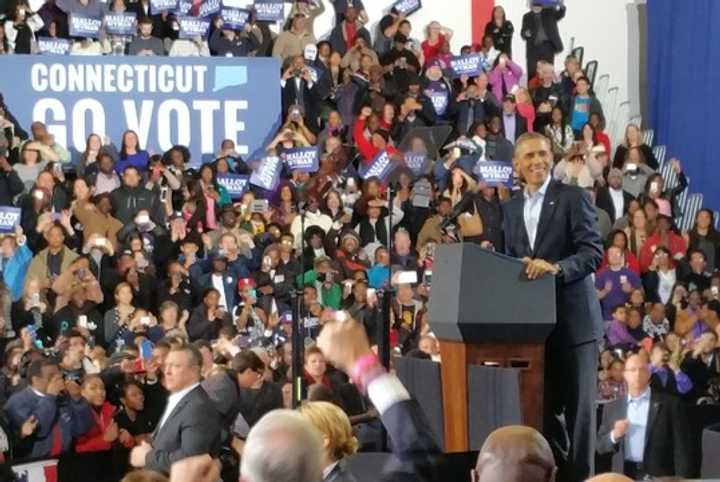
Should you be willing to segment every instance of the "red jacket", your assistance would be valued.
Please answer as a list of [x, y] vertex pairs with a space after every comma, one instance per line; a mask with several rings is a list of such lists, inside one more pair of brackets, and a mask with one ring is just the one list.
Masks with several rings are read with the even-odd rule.
[[[75, 449], [77, 453], [107, 451], [112, 448], [112, 443], [107, 442], [102, 438], [105, 431], [113, 422], [113, 418], [115, 414], [116, 410], [113, 405], [106, 401], [103, 405], [99, 414], [93, 408], [93, 414], [96, 421], [95, 426], [84, 435], [77, 440], [75, 445]], [[133, 445], [125, 445], [130, 449]]]
[[[639, 276], [641, 275], [640, 265], [635, 255], [631, 251], [626, 249], [624, 253], [625, 261], [625, 267], [631, 271]], [[598, 270], [598, 272], [602, 271], [608, 268], [608, 258], [607, 251], [605, 251], [603, 258], [602, 264]]]
[[[643, 274], [647, 272], [653, 260], [655, 248], [661, 245], [660, 233], [657, 233], [647, 238], [640, 251], [640, 268]], [[685, 255], [687, 251], [687, 245], [683, 237], [678, 235], [671, 231], [668, 234], [668, 244], [667, 248], [670, 250], [673, 264], [676, 264], [677, 258], [675, 257], [679, 254]]]
[[[363, 164], [369, 165], [374, 157], [380, 152], [364, 135], [365, 125], [365, 120], [358, 118], [355, 123], [353, 130], [353, 137], [357, 146], [358, 151], [360, 152], [363, 158]], [[385, 150], [391, 155], [397, 152], [397, 150], [391, 146], [387, 145]]]
[[612, 155], [611, 154], [611, 144], [608, 136], [602, 131], [599, 130], [596, 132], [598, 141], [605, 147], [608, 156]]
[[430, 64], [434, 59], [440, 55], [440, 50], [447, 38], [443, 35], [441, 33], [438, 37], [438, 41], [433, 45], [430, 44], [428, 40], [426, 40], [421, 43], [421, 47], [423, 51], [425, 63], [426, 66]]

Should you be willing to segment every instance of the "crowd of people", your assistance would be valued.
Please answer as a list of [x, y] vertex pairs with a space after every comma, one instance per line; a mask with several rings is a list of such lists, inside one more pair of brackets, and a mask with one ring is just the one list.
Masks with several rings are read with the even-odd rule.
[[[272, 481], [267, 445], [251, 443], [294, 428], [306, 450], [315, 450], [315, 435], [298, 433], [313, 425], [324, 442], [317, 462], [324, 480], [353, 480], [338, 462], [359, 450], [377, 449], [380, 419], [396, 402], [410, 398], [396, 379], [381, 378], [392, 400], [358, 380], [365, 371], [380, 376], [371, 357], [344, 363], [331, 344], [316, 343], [328, 320], [355, 319], [372, 346], [377, 344], [379, 330], [388, 330], [394, 355], [441, 360], [427, 314], [436, 245], [462, 241], [505, 252], [502, 202], [524, 186], [517, 173], [512, 185], [487, 184], [477, 172], [479, 163], [512, 160], [515, 142], [526, 132], [545, 134], [554, 159], [553, 178], [583, 189], [593, 201], [607, 250], [594, 282], [607, 328], [599, 360], [598, 397], [603, 404], [629, 397], [626, 365], [644, 359], [652, 390], [679, 397], [687, 404], [720, 402], [719, 324], [720, 242], [712, 210], [700, 210], [690, 233], [677, 231], [678, 197], [688, 185], [679, 160], [671, 161], [679, 183], [667, 187], [638, 125], [628, 125], [620, 146], [610, 146], [602, 107], [576, 57], [566, 57], [562, 73], [554, 69], [554, 57], [564, 49], [557, 29], [566, 7], [534, 2], [520, 29], [529, 51], [525, 70], [511, 48], [514, 28], [501, 7], [495, 7], [481, 44], [450, 51], [451, 30], [433, 21], [420, 42], [410, 19], [391, 9], [371, 35], [363, 1], [333, 0], [337, 22], [327, 40], [317, 41], [312, 25], [326, 3], [296, 0], [280, 35], [252, 16], [240, 32], [214, 18], [207, 39], [179, 39], [174, 12], [154, 12], [148, 1], [47, 0], [36, 13], [22, 0], [9, 7], [0, 35], [2, 54], [36, 53], [39, 37], [68, 38], [68, 14], [79, 13], [100, 18], [107, 12], [136, 12], [137, 36], [72, 39], [72, 54], [271, 56], [281, 58], [282, 124], [266, 153], [281, 156], [292, 148], [318, 146], [320, 157], [317, 173], [284, 168], [277, 188], [271, 192], [255, 186], [233, 199], [217, 177], [226, 173], [250, 174], [259, 162], [237, 154], [234, 139], [223, 140], [213, 161], [192, 169], [188, 147], [179, 144], [166, 152], [147, 152], [133, 130], [114, 140], [92, 133], [78, 159], [57, 143], [44, 124], [21, 125], [13, 115], [11, 91], [0, 107], [0, 205], [22, 208], [19, 224], [0, 237], [0, 346], [3, 351], [0, 386], [0, 462], [59, 458], [58, 480], [157, 480], [144, 468], [169, 476], [172, 464], [205, 452], [222, 461], [222, 480], [237, 480], [241, 465], [248, 482]], [[303, 387], [292, 386], [292, 316], [300, 316], [304, 342]], [[451, 57], [480, 53], [483, 73], [453, 77]], [[274, 409], [290, 408], [297, 389], [310, 402], [298, 411], [306, 426], [287, 413], [264, 425], [256, 423]], [[387, 179], [360, 175], [383, 150], [396, 167]], [[409, 167], [409, 154], [423, 154], [424, 165]], [[191, 474], [175, 469], [172, 481]]]

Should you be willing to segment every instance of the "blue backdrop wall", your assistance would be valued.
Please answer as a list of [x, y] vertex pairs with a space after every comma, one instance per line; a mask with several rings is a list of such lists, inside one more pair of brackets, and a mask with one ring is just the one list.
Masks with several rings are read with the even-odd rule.
[[648, 24], [648, 76], [651, 125], [656, 131], [656, 144], [668, 145], [668, 155], [679, 159], [683, 164], [686, 174], [691, 177], [690, 192], [703, 192], [706, 206], [720, 211], [720, 157], [718, 153], [720, 146], [720, 130], [717, 125], [720, 107], [720, 0], [696, 0], [680, 2], [676, 0], [647, 0]]

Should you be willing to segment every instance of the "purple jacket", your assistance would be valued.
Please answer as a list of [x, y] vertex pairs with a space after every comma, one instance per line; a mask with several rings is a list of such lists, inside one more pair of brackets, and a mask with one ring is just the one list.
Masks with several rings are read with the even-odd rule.
[[630, 347], [637, 345], [638, 341], [630, 334], [625, 324], [617, 320], [612, 320], [607, 329], [606, 335], [608, 340], [608, 346], [613, 347], [619, 346]]
[[492, 88], [492, 92], [501, 103], [503, 102], [502, 83], [504, 79], [507, 94], [509, 94], [513, 88], [519, 84], [519, 81], [523, 74], [523, 69], [512, 61], [508, 59], [507, 64], [507, 70], [504, 72], [501, 71], [499, 64], [489, 73], [488, 78]]

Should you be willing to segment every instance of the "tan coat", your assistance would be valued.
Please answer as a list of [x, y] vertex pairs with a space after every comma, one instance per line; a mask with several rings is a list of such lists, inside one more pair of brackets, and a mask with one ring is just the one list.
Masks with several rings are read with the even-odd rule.
[[86, 279], [82, 281], [69, 269], [64, 269], [61, 275], [56, 278], [51, 287], [52, 290], [58, 295], [55, 304], [55, 313], [69, 303], [72, 297], [73, 291], [77, 288], [82, 288], [85, 293], [87, 301], [90, 301], [99, 304], [103, 302], [104, 296], [99, 283], [92, 274], [88, 273]]
[[[40, 282], [41, 288], [49, 288], [51, 284], [50, 278], [48, 276], [48, 268], [47, 259], [49, 251], [49, 248], [45, 248], [36, 255], [32, 260], [28, 269], [25, 282], [26, 286], [32, 280], [36, 280]], [[61, 265], [61, 272], [65, 272], [70, 265], [78, 258], [78, 254], [77, 254], [66, 246], [63, 246], [63, 255]]]
[[280, 58], [284, 61], [289, 58], [304, 54], [304, 50], [307, 45], [317, 43], [315, 37], [307, 32], [303, 32], [299, 34], [294, 33], [289, 30], [281, 33], [276, 40], [273, 50], [272, 55]]
[[117, 250], [118, 246], [117, 234], [123, 225], [120, 221], [111, 216], [102, 214], [94, 204], [88, 201], [81, 201], [76, 204], [73, 212], [75, 216], [84, 228], [83, 232], [84, 240], [87, 241], [92, 234], [96, 234], [109, 240], [112, 245], [114, 250]]

